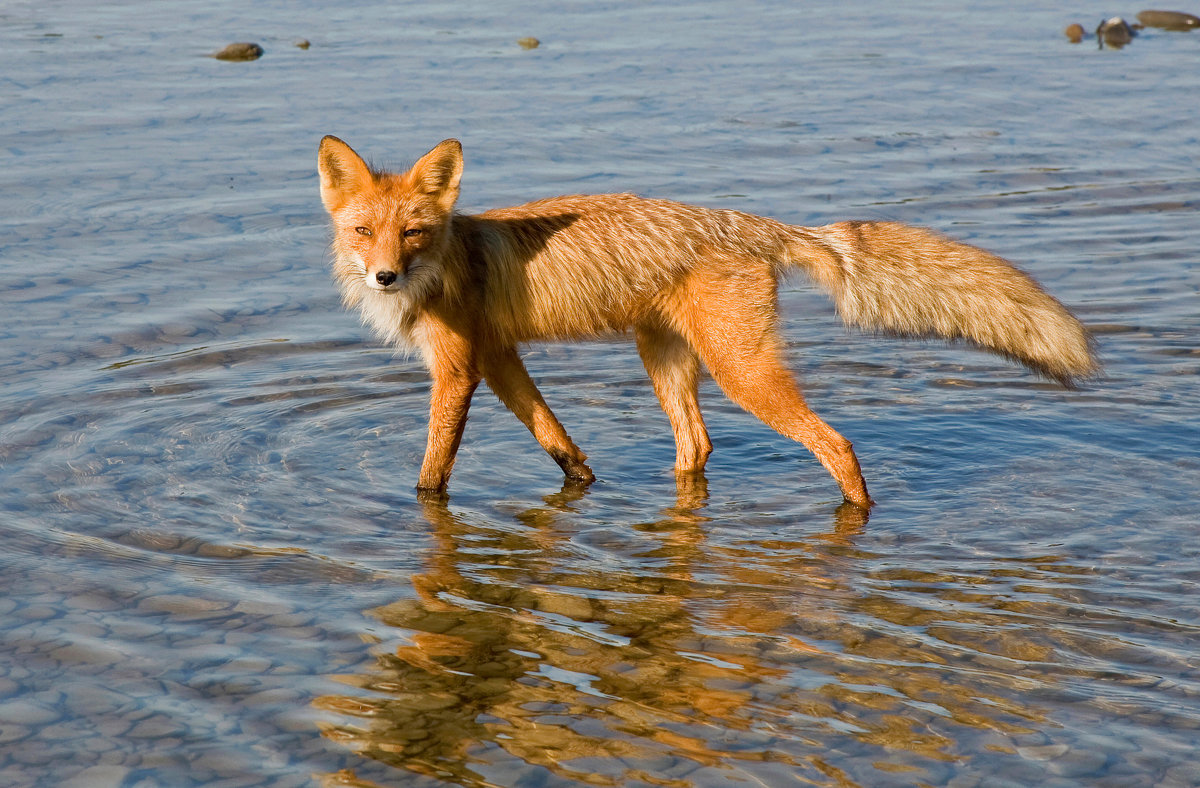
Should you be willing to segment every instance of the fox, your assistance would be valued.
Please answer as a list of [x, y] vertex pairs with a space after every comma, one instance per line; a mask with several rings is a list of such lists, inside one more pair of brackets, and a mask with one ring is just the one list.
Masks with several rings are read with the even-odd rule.
[[456, 211], [465, 159], [459, 140], [443, 140], [403, 173], [372, 167], [343, 140], [329, 134], [318, 145], [319, 194], [332, 224], [332, 271], [346, 308], [360, 310], [363, 321], [396, 348], [419, 352], [431, 377], [427, 442], [416, 489], [445, 496], [473, 395], [483, 381], [561, 468], [567, 482], [588, 486], [595, 478], [586, 457], [551, 410], [524, 365], [518, 348], [530, 342], [580, 340], [630, 333], [675, 438], [677, 479], [701, 474], [713, 447], [697, 400], [701, 365], [731, 401], [812, 453], [837, 483], [845, 501], [867, 511], [873, 504], [851, 443], [811, 410], [785, 360], [777, 309], [779, 280], [796, 268], [829, 294], [844, 323], [878, 334], [959, 341], [999, 354], [1069, 388], [1099, 372], [1093, 339], [1077, 317], [1026, 274], [1001, 257], [927, 229], [890, 221], [844, 221], [817, 227], [795, 226], [753, 214], [625, 194], [559, 196], [470, 215]]

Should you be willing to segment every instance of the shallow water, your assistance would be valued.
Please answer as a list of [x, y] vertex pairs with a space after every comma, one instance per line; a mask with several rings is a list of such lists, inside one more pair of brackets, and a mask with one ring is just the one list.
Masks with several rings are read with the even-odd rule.
[[[1060, 30], [1078, 20], [1034, 3], [687, 3], [649, 6], [488, 3], [433, 4], [191, 3], [9, 3], [0, 10], [0, 447], [0, 784], [25, 786], [308, 785], [1200, 786], [1200, 559], [1200, 285], [1195, 64], [1200, 34], [1148, 31], [1120, 52], [1067, 43]], [[701, 483], [677, 490], [670, 433], [628, 341], [531, 347], [525, 360], [600, 478], [586, 493], [562, 487], [558, 469], [486, 390], [478, 394], [447, 504], [420, 503], [412, 490], [423, 447], [428, 382], [420, 365], [373, 343], [333, 293], [314, 169], [316, 142], [333, 132], [382, 163], [407, 164], [445, 136], [461, 137], [468, 157], [461, 207], [470, 211], [556, 193], [624, 190], [765, 214], [798, 224], [878, 217], [932, 226], [1017, 260], [1094, 328], [1106, 377], [1070, 393], [980, 352], [850, 334], [802, 280], [782, 290], [794, 366], [815, 409], [854, 442], [878, 505], [867, 522], [846, 509], [821, 466], [703, 384], [702, 397], [716, 449]], [[267, 54], [254, 63], [223, 63], [203, 56], [234, 40], [258, 40]]]

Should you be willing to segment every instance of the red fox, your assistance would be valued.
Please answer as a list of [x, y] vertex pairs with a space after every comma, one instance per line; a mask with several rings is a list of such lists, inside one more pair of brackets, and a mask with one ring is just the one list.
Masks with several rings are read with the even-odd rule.
[[1006, 356], [1067, 386], [1099, 370], [1088, 332], [1066, 308], [1006, 260], [924, 229], [888, 222], [849, 221], [809, 229], [734, 210], [716, 210], [624, 194], [555, 197], [469, 216], [454, 212], [464, 160], [458, 140], [444, 140], [402, 174], [373, 169], [341, 139], [325, 136], [317, 153], [321, 199], [333, 222], [333, 270], [347, 306], [360, 309], [364, 320], [395, 345], [419, 349], [432, 377], [428, 441], [417, 489], [444, 493], [459, 446], [472, 394], [483, 379], [573, 481], [590, 484], [595, 475], [532, 381], [516, 349], [529, 341], [585, 338], [630, 331], [674, 434], [677, 450], [675, 470], [681, 476], [700, 472], [713, 449], [696, 398], [701, 361], [731, 400], [812, 452], [837, 482], [845, 499], [865, 509], [872, 504], [852, 444], [811, 411], [783, 361], [783, 344], [777, 332], [777, 279], [792, 267], [801, 268], [832, 296], [844, 322], [887, 334], [962, 340]]

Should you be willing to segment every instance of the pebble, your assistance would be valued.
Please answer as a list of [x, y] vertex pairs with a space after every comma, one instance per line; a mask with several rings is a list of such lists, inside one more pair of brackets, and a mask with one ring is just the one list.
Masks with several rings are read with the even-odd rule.
[[183, 544], [184, 539], [177, 535], [165, 532], [139, 529], [132, 529], [126, 537], [130, 544], [150, 550], [165, 552], [175, 551]]
[[289, 641], [298, 642], [305, 642], [309, 641], [318, 642], [324, 640], [324, 630], [314, 626], [304, 626], [300, 627], [279, 627], [274, 634]]
[[7, 725], [11, 724], [36, 726], [49, 724], [58, 720], [61, 715], [56, 711], [43, 705], [20, 699], [0, 703], [0, 719]]
[[121, 746], [118, 741], [101, 736], [93, 735], [89, 735], [80, 739], [76, 744], [81, 750], [100, 755], [118, 750]]
[[130, 658], [131, 654], [126, 653], [111, 645], [95, 640], [89, 639], [88, 641], [69, 643], [55, 648], [46, 655], [63, 666], [105, 666], [117, 664], [126, 659]]
[[198, 327], [192, 323], [180, 322], [162, 324], [158, 329], [158, 334], [161, 340], [169, 343], [178, 342], [188, 338], [195, 337], [199, 332]]
[[66, 696], [64, 701], [67, 711], [79, 716], [97, 717], [110, 715], [131, 702], [129, 697], [105, 687], [81, 682], [76, 684]]
[[1170, 767], [1165, 772], [1160, 786], [1172, 788], [1176, 786], [1195, 786], [1200, 785], [1200, 763], [1187, 763]]
[[1070, 750], [1063, 755], [1050, 761], [1048, 768], [1051, 773], [1064, 777], [1076, 778], [1101, 774], [1108, 762], [1108, 757], [1102, 752], [1077, 748]]
[[1025, 772], [1009, 767], [1003, 775], [989, 775], [983, 778], [978, 784], [978, 788], [1027, 788], [1034, 785], [1039, 785], [1043, 782], [1042, 775]]
[[273, 666], [273, 661], [260, 655], [247, 653], [236, 657], [222, 666], [223, 672], [233, 675], [247, 676], [264, 673]]
[[187, 728], [181, 723], [164, 714], [157, 714], [139, 722], [131, 729], [125, 735], [131, 738], [161, 739], [170, 736], [179, 736], [186, 732]]
[[1110, 774], [1089, 780], [1087, 784], [1088, 788], [1162, 788], [1164, 784], [1155, 782], [1152, 776], [1145, 774], [1130, 774]]
[[1186, 13], [1173, 11], [1145, 10], [1137, 14], [1138, 21], [1144, 26], [1176, 31], [1185, 31], [1200, 28], [1200, 17]]
[[1018, 747], [1017, 752], [1024, 758], [1028, 760], [1039, 761], [1044, 761], [1059, 757], [1066, 753], [1068, 749], [1067, 745], [1063, 744], [1046, 744], [1048, 745]]
[[84, 720], [67, 720], [39, 728], [37, 739], [41, 741], [58, 741], [69, 740], [76, 742], [84, 740], [91, 732], [90, 728]]
[[256, 43], [248, 42], [236, 42], [228, 45], [216, 53], [212, 55], [215, 59], [230, 61], [248, 61], [255, 60], [262, 56], [264, 52], [263, 48]]
[[269, 707], [289, 707], [297, 705], [301, 700], [301, 693], [293, 689], [281, 688], [275, 688], [260, 691], [244, 696], [239, 703], [240, 707], [249, 708], [260, 706]]
[[[33, 772], [45, 772], [47, 767], [64, 762], [67, 758], [71, 758], [73, 763], [84, 765], [96, 759], [92, 756], [79, 754], [73, 744], [53, 743], [39, 740], [34, 736], [21, 747], [8, 748], [8, 755], [12, 762], [34, 767]], [[29, 783], [17, 783], [20, 785]]]
[[592, 621], [594, 611], [590, 600], [581, 597], [563, 593], [538, 593], [534, 604], [536, 609], [578, 621]]
[[306, 613], [278, 613], [265, 617], [262, 622], [264, 625], [274, 629], [290, 629], [308, 626], [312, 622], [314, 617], [310, 614]]
[[1080, 736], [1078, 741], [1090, 749], [1115, 754], [1120, 754], [1138, 751], [1138, 745], [1128, 739], [1102, 733], [1092, 733]]
[[65, 607], [71, 610], [75, 610], [91, 612], [106, 612], [121, 609], [124, 605], [110, 596], [95, 591], [90, 592], [84, 592], [68, 597], [65, 601]]
[[131, 770], [127, 767], [115, 764], [98, 764], [87, 768], [77, 774], [73, 777], [59, 784], [59, 788], [96, 788], [100, 786], [114, 786], [123, 785]]
[[42, 621], [52, 619], [58, 616], [62, 610], [46, 605], [30, 605], [20, 610], [15, 617], [36, 621]]
[[124, 737], [132, 728], [135, 723], [127, 718], [116, 716], [102, 718], [97, 725], [97, 731], [102, 737], [112, 741], [117, 741]]
[[253, 599], [242, 599], [233, 608], [234, 612], [252, 615], [266, 615], [285, 614], [295, 612], [293, 607], [281, 602]]
[[[0, 660], [0, 676], [14, 681], [24, 681], [32, 676], [32, 672], [28, 669], [16, 664], [5, 664], [4, 660]], [[5, 634], [12, 637], [13, 642], [20, 642], [16, 637], [12, 635], [12, 629]]]
[[98, 359], [109, 359], [128, 356], [132, 354], [132, 348], [119, 343], [108, 341], [103, 344], [99, 344], [92, 348], [91, 355]]
[[230, 606], [223, 602], [176, 594], [161, 594], [143, 599], [137, 606], [140, 611], [154, 613], [167, 613], [176, 616], [204, 616], [217, 614], [227, 611]]
[[200, 543], [194, 549], [193, 554], [200, 557], [213, 558], [228, 558], [233, 559], [245, 557], [250, 554], [247, 550], [233, 546], [214, 543]]

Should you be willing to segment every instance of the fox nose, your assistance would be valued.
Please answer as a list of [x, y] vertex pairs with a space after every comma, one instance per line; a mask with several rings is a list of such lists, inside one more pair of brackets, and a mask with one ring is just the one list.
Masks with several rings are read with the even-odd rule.
[[378, 284], [384, 287], [388, 286], [395, 282], [397, 278], [397, 274], [395, 272], [383, 270], [376, 273], [375, 278]]

